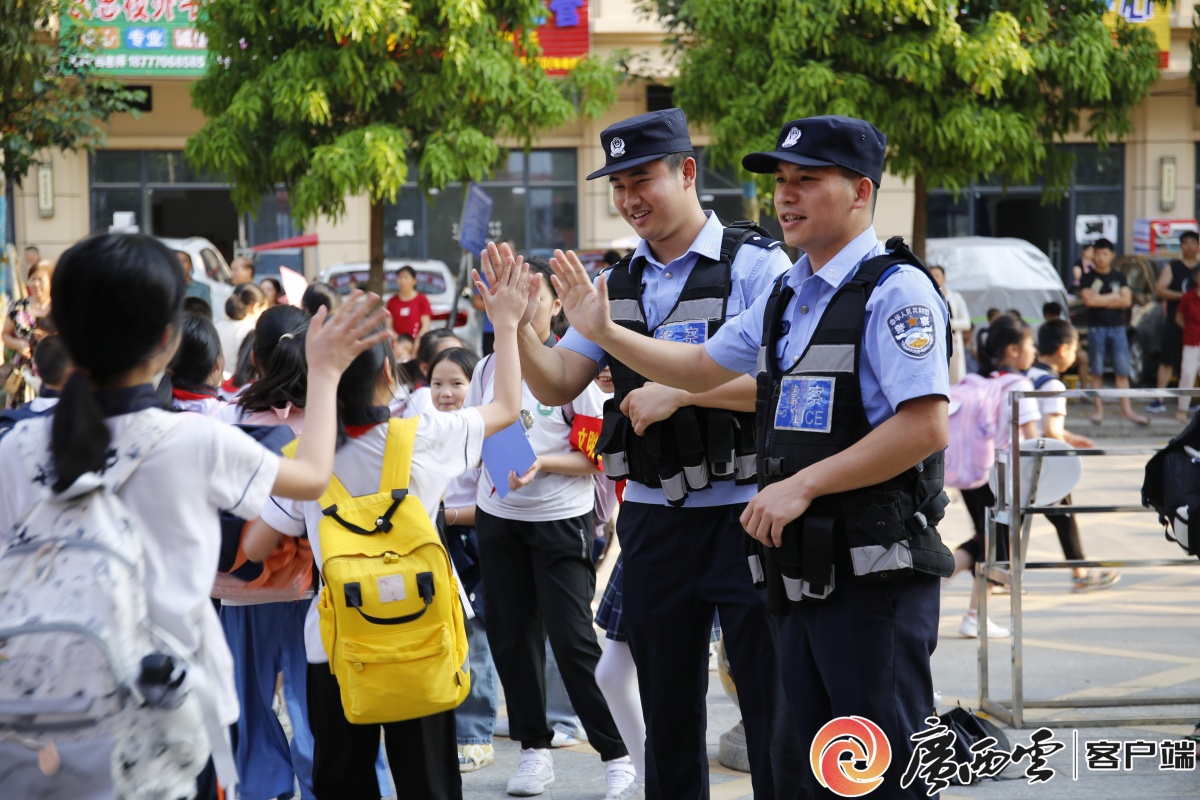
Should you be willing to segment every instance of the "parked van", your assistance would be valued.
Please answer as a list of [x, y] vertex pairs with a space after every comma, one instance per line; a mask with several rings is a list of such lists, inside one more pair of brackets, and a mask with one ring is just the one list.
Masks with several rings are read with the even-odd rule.
[[225, 308], [226, 301], [232, 293], [231, 273], [228, 265], [218, 249], [208, 239], [201, 237], [190, 237], [182, 239], [155, 237], [173, 251], [187, 253], [192, 261], [192, 281], [209, 286], [212, 299], [212, 309], [215, 322], [226, 319]]

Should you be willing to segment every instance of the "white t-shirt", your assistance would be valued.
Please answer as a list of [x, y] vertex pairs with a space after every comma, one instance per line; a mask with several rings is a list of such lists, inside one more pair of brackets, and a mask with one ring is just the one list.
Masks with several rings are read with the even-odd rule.
[[[185, 413], [174, 428], [156, 444], [119, 492], [144, 537], [145, 585], [150, 619], [180, 641], [206, 668], [213, 681], [222, 724], [232, 724], [238, 718], [238, 702], [232, 674], [232, 657], [210, 598], [220, 550], [220, 509], [250, 519], [257, 517], [267, 503], [280, 460], [246, 434], [207, 417]], [[35, 500], [40, 487], [31, 483], [20, 460], [14, 435], [0, 440], [0, 543], [6, 540], [13, 526]], [[134, 415], [125, 414], [108, 419], [117, 450], [131, 445], [121, 437]], [[52, 418], [38, 418], [18, 424], [43, 427], [48, 452]], [[158, 409], [147, 409], [137, 414], [170, 414]]]
[[[507, 494], [503, 500], [493, 493], [494, 484], [485, 467], [481, 472], [476, 501], [477, 508], [500, 518], [527, 521], [548, 521], [568, 519], [586, 514], [593, 509], [594, 500], [592, 476], [567, 476], [540, 471], [527, 486]], [[568, 454], [573, 451], [569, 441], [574, 414], [602, 418], [604, 401], [609, 397], [592, 382], [572, 403], [569, 409], [545, 406], [538, 402], [522, 380], [522, 416], [534, 422], [527, 435], [535, 454], [539, 456]], [[494, 398], [494, 368], [486, 368], [491, 357], [481, 360], [475, 370], [464, 406], [469, 407], [491, 403]], [[485, 368], [489, 373], [486, 387], [482, 378]], [[508, 475], [494, 477], [506, 483]]]
[[[1067, 416], [1067, 402], [1065, 397], [1045, 397], [1041, 398], [1031, 398], [1039, 406], [1039, 417], [1042, 422], [1038, 432], [1044, 434], [1045, 426], [1044, 421], [1046, 417], [1056, 415]], [[1025, 373], [1030, 380], [1031, 388], [1036, 381], [1044, 376], [1050, 376], [1050, 379], [1038, 388], [1042, 391], [1066, 391], [1065, 383], [1055, 376], [1055, 373], [1035, 365]]]
[[422, 387], [410, 392], [403, 389], [399, 390], [389, 405], [393, 417], [409, 418], [431, 412], [436, 411], [432, 398], [432, 394], [428, 387]]
[[475, 468], [461, 474], [452, 481], [446, 491], [443, 501], [444, 506], [448, 509], [453, 508], [463, 508], [475, 505], [482, 471], [482, 468]]
[[[1003, 399], [1001, 414], [1001, 427], [997, 433], [995, 445], [997, 449], [1009, 449], [1011, 442], [1011, 429], [1012, 421], [1010, 393], [1014, 391], [1033, 391], [1033, 381], [1027, 378], [1021, 380], [1013, 381]], [[1023, 398], [1018, 402], [1019, 425], [1040, 421], [1041, 415], [1037, 398]]]
[[[452, 479], [478, 465], [484, 436], [483, 417], [476, 409], [465, 409], [455, 412], [436, 412], [419, 416], [410, 473], [409, 495], [418, 498], [432, 520], [436, 518], [441, 499]], [[355, 497], [378, 492], [387, 436], [387, 425], [379, 424], [360, 437], [351, 439], [336, 452], [333, 471], [348, 492]], [[315, 562], [320, 569], [323, 565], [318, 529], [323, 516], [319, 501], [296, 501], [272, 497], [261, 515], [264, 522], [284, 534], [298, 537], [308, 533]], [[307, 660], [311, 663], [328, 663], [321, 639], [317, 609], [318, 596], [310, 607], [305, 621], [305, 640]]]
[[224, 363], [223, 375], [227, 380], [236, 369], [239, 351], [244, 338], [255, 330], [257, 317], [249, 318], [239, 320], [226, 319], [217, 322], [215, 326], [219, 337]]

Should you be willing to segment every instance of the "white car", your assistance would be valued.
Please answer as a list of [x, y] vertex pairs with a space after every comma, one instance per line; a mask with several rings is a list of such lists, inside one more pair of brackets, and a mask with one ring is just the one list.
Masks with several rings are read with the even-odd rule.
[[231, 274], [227, 263], [216, 246], [204, 237], [190, 237], [182, 239], [155, 237], [173, 251], [187, 253], [191, 259], [193, 269], [192, 281], [208, 286], [212, 297], [212, 309], [214, 321], [226, 320], [225, 307], [226, 301], [232, 293]]
[[[453, 307], [455, 315], [453, 322], [454, 332], [469, 349], [478, 350], [481, 341], [482, 325], [481, 315], [472, 307], [470, 287], [457, 298], [457, 278], [444, 262], [436, 260], [417, 260], [389, 259], [384, 261], [384, 300], [396, 293], [396, 275], [400, 267], [409, 266], [417, 273], [417, 290], [429, 299], [432, 312], [431, 329], [445, 328]], [[335, 264], [320, 272], [316, 280], [328, 284], [340, 294], [345, 295], [355, 288], [367, 284], [369, 277], [369, 265], [366, 261]]]

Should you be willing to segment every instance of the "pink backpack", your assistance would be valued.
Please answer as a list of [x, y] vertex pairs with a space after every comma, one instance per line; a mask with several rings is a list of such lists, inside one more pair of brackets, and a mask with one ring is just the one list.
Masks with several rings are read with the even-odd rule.
[[978, 488], [988, 481], [990, 470], [995, 460], [996, 440], [1003, 417], [1003, 404], [1009, 401], [1008, 394], [1013, 385], [1028, 378], [1020, 373], [1002, 373], [988, 379], [971, 373], [950, 388], [949, 427], [948, 445], [945, 452], [945, 486], [962, 489]]

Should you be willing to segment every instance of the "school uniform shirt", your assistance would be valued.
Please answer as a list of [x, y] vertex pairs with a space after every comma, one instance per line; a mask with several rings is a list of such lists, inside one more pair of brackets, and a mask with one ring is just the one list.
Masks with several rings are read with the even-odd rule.
[[[568, 519], [580, 516], [593, 510], [594, 496], [591, 476], [569, 476], [539, 471], [529, 484], [516, 491], [511, 491], [501, 500], [494, 490], [494, 482], [507, 483], [508, 475], [490, 476], [485, 466], [481, 471], [476, 500], [477, 507], [494, 516], [506, 519], [536, 522]], [[521, 418], [532, 423], [526, 434], [536, 456], [563, 455], [571, 453], [570, 434], [574, 415], [600, 417], [606, 396], [593, 382], [567, 407], [553, 407], [540, 404], [522, 380]], [[494, 367], [488, 368], [491, 357], [479, 361], [474, 373], [463, 407], [477, 406], [492, 402], [494, 398]], [[491, 373], [485, 383], [483, 376], [485, 370]]]
[[[1010, 385], [1001, 407], [1001, 426], [996, 435], [995, 443], [996, 449], [1009, 449], [1011, 444], [1012, 406], [1010, 396], [1011, 392], [1018, 391], [1034, 391], [1033, 381], [1027, 377]], [[1023, 426], [1030, 422], [1040, 422], [1042, 416], [1039, 403], [1040, 398], [1024, 397], [1018, 403], [1019, 425]], [[1001, 373], [992, 373], [994, 377]]]
[[[151, 450], [118, 493], [142, 533], [145, 573], [144, 580], [150, 620], [172, 635], [204, 665], [214, 685], [220, 721], [227, 726], [237, 720], [239, 707], [232, 676], [232, 658], [210, 597], [220, 550], [219, 509], [250, 519], [257, 517], [267, 503], [278, 470], [279, 458], [240, 431], [201, 415], [186, 414]], [[29, 481], [25, 468], [18, 461], [15, 437], [0, 439], [0, 544], [6, 540], [14, 524], [34, 502], [41, 487]], [[134, 414], [171, 415], [168, 411], [143, 406], [139, 411], [109, 417], [108, 423], [118, 451], [134, 443], [121, 438]], [[50, 462], [49, 449], [51, 416], [20, 423], [41, 428], [47, 445], [46, 463]], [[156, 403], [152, 387], [135, 387], [150, 393], [145, 402]], [[122, 395], [146, 394], [124, 390]]]
[[[1052, 397], [1026, 398], [1035, 402], [1038, 410], [1039, 430], [1039, 435], [1044, 433], [1044, 421], [1048, 416], [1059, 415], [1065, 417], [1067, 413], [1067, 404], [1066, 397]], [[1049, 377], [1037, 390], [1044, 391], [1065, 391], [1066, 387], [1057, 372], [1043, 365], [1036, 363], [1026, 373], [1032, 387], [1037, 386], [1037, 382], [1042, 378]]]
[[223, 379], [229, 379], [236, 369], [240, 348], [245, 337], [254, 331], [257, 323], [257, 317], [248, 317], [241, 320], [224, 319], [215, 324], [220, 344], [224, 363], [223, 372]]
[[476, 468], [467, 471], [456, 477], [450, 482], [443, 499], [443, 504], [446, 509], [475, 506], [482, 469]]
[[[901, 403], [916, 398], [935, 395], [949, 398], [946, 328], [948, 317], [946, 305], [931, 280], [915, 266], [901, 265], [883, 274], [866, 305], [858, 378], [865, 412], [873, 429], [892, 417]], [[788, 334], [781, 339], [774, 357], [783, 371], [792, 368], [806, 350], [817, 325], [837, 290], [846, 284], [864, 261], [886, 252], [871, 226], [848, 244], [814, 275], [807, 255], [801, 257], [787, 272], [784, 281], [796, 292], [784, 311], [783, 318]], [[761, 345], [765, 310], [770, 292], [769, 288], [756, 298], [747, 311], [725, 324], [705, 346], [709, 357], [728, 370], [757, 375], [757, 360]], [[917, 349], [907, 344], [906, 330], [897, 334], [890, 319], [901, 313], [905, 319], [928, 317], [926, 344]]]
[[420, 387], [410, 391], [402, 389], [395, 395], [389, 406], [392, 416], [399, 418], [409, 418], [436, 411], [432, 398], [432, 394], [428, 387]]
[[[629, 266], [630, 270], [640, 261], [644, 263], [642, 302], [648, 328], [652, 331], [668, 317], [677, 304], [685, 284], [700, 256], [718, 259], [724, 227], [714, 211], [705, 211], [708, 220], [685, 254], [665, 265], [654, 258], [646, 241], [640, 239]], [[768, 295], [776, 278], [791, 266], [789, 259], [778, 247], [769, 249], [744, 244], [735, 255], [731, 268], [731, 287], [726, 308], [726, 322], [721, 331], [735, 318], [753, 304], [756, 298]], [[714, 481], [708, 489], [689, 492], [683, 507], [709, 507], [747, 503], [757, 493], [755, 485], [737, 486], [734, 481]], [[608, 364], [607, 354], [598, 346], [571, 328], [556, 346], [577, 352], [595, 361], [599, 372]], [[668, 505], [662, 490], [629, 480], [623, 500], [642, 504]]]
[[[441, 499], [453, 478], [478, 465], [484, 436], [483, 418], [476, 409], [465, 409], [455, 412], [438, 412], [420, 415], [414, 445], [408, 490], [423, 505], [431, 520], [435, 520]], [[378, 424], [357, 438], [352, 438], [339, 448], [335, 456], [333, 472], [352, 496], [360, 496], [378, 493], [387, 436], [387, 424]], [[296, 501], [272, 496], [261, 515], [264, 522], [284, 534], [297, 537], [308, 534], [315, 562], [320, 570], [323, 563], [318, 529], [323, 516], [319, 501]], [[309, 663], [328, 663], [321, 639], [317, 610], [318, 596], [309, 607], [305, 623], [306, 656]]]

